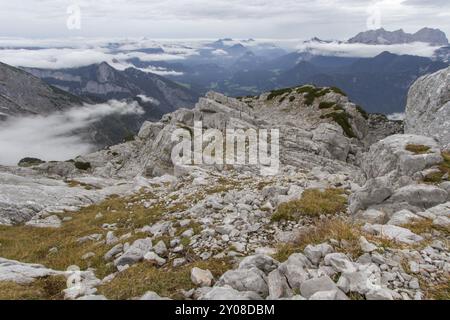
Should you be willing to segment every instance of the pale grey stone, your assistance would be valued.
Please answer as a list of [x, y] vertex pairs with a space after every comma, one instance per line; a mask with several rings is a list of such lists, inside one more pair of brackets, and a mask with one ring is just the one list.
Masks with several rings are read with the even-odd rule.
[[243, 269], [231, 270], [222, 275], [219, 280], [217, 285], [222, 286], [227, 285], [239, 291], [252, 291], [263, 297], [268, 296], [269, 290], [266, 281], [266, 277], [264, 273], [260, 270], [256, 268], [252, 268], [248, 269]]
[[203, 270], [199, 268], [196, 267], [191, 270], [191, 281], [195, 284], [193, 285], [204, 287], [210, 287], [214, 278], [212, 274], [209, 270]]

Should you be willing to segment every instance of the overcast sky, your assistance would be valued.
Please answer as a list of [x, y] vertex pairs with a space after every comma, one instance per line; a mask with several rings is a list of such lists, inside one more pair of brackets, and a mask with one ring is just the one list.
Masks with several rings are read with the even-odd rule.
[[[98, 37], [125, 37], [146, 36], [152, 38], [213, 38], [224, 37], [247, 38], [298, 38], [305, 39], [315, 36], [327, 39], [345, 39], [378, 24], [388, 30], [403, 28], [406, 32], [414, 32], [425, 26], [439, 28], [450, 35], [450, 0], [275, 0], [90, 0], [0, 0], [0, 37], [29, 37], [38, 38], [87, 36]], [[68, 12], [75, 3], [81, 8], [81, 30], [71, 30], [67, 29]]]

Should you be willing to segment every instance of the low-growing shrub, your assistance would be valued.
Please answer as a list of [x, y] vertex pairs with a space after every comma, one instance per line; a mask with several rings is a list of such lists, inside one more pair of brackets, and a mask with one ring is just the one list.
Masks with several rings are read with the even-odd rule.
[[37, 158], [26, 157], [26, 158], [21, 159], [18, 164], [18, 166], [23, 167], [28, 167], [43, 164], [41, 163], [45, 163], [45, 162]]
[[272, 90], [267, 99], [269, 100], [273, 100], [274, 98], [282, 95], [288, 93], [292, 92], [293, 89], [291, 88], [284, 88], [282, 89]]
[[356, 104], [356, 108], [359, 113], [367, 120], [369, 119], [369, 115], [361, 106], [357, 105]]
[[90, 169], [91, 169], [91, 164], [90, 162], [86, 162], [76, 161], [74, 164], [77, 169], [81, 170], [86, 171]]
[[319, 105], [319, 109], [329, 109], [333, 107], [334, 105], [335, 107], [335, 103], [334, 102], [330, 102], [324, 101], [326, 102], [321, 102]]
[[321, 116], [322, 119], [328, 118], [332, 118], [335, 122], [341, 126], [343, 130], [346, 135], [347, 136], [351, 138], [356, 138], [356, 134], [355, 134], [349, 121], [350, 116], [345, 112], [335, 112], [324, 115]]

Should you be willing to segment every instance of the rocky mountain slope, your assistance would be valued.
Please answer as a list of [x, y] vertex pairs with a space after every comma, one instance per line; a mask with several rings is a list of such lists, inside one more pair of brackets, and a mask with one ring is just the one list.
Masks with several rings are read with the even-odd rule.
[[47, 114], [59, 111], [66, 110], [74, 105], [81, 105], [83, 100], [75, 96], [47, 84], [40, 79], [32, 75], [21, 70], [2, 63], [0, 63], [0, 119], [10, 116], [21, 116], [43, 114]]
[[148, 73], [132, 68], [121, 71], [115, 69], [105, 62], [100, 64], [77, 68], [56, 70], [50, 70], [27, 68], [25, 70], [42, 79], [46, 82], [61, 89], [94, 102], [104, 102], [113, 99], [119, 100], [126, 99], [136, 99], [144, 108], [146, 112], [142, 119], [147, 120], [156, 120], [166, 113], [172, 112], [179, 108], [193, 106], [198, 98], [193, 92], [165, 78], [152, 73]]
[[[369, 115], [350, 101], [339, 89], [304, 86], [268, 92], [259, 96], [235, 99], [211, 92], [199, 101], [194, 109], [181, 109], [165, 116], [158, 122], [145, 122], [135, 140], [78, 158], [72, 162], [32, 163], [26, 168], [9, 167], [0, 169], [0, 258], [0, 296], [6, 298], [13, 296], [76, 299], [133, 299], [152, 300], [169, 298], [214, 300], [225, 299], [254, 300], [264, 299], [319, 300], [396, 300], [448, 298], [450, 259], [449, 248], [450, 192], [449, 188], [450, 154], [429, 137], [402, 133], [402, 126], [377, 115]], [[261, 165], [174, 165], [170, 158], [175, 143], [171, 138], [174, 129], [194, 130], [194, 121], [202, 120], [203, 129], [252, 128], [280, 129], [280, 170], [272, 175], [261, 175]], [[78, 286], [66, 286], [66, 277]]]
[[385, 44], [390, 45], [417, 42], [421, 42], [428, 43], [435, 46], [447, 46], [449, 43], [445, 33], [438, 29], [427, 28], [423, 28], [415, 33], [414, 34], [406, 33], [402, 29], [394, 31], [388, 31], [382, 28], [375, 30], [371, 30], [362, 32], [347, 41], [350, 43], [361, 43], [374, 45], [381, 44], [379, 45]]
[[446, 148], [450, 148], [448, 144], [450, 140], [450, 68], [447, 68], [430, 75], [425, 76], [419, 79], [411, 88], [409, 92], [408, 101], [406, 109], [406, 133], [415, 133], [432, 137], [438, 140], [441, 146], [445, 146], [447, 144]]

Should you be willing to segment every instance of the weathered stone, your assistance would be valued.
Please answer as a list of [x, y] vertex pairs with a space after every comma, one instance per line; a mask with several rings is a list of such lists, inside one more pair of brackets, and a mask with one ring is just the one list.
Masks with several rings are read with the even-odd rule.
[[376, 250], [377, 250], [378, 247], [375, 245], [367, 241], [367, 240], [365, 237], [361, 236], [359, 240], [359, 243], [362, 251], [366, 253], [370, 253]]
[[417, 207], [424, 208], [430, 208], [439, 204], [445, 203], [448, 197], [448, 193], [444, 190], [432, 185], [409, 185], [395, 191], [395, 192], [389, 200], [389, 202], [393, 203], [398, 202], [405, 202]]
[[38, 264], [32, 264], [22, 263], [17, 261], [0, 258], [0, 282], [14, 282], [20, 284], [27, 284], [32, 282], [38, 278], [41, 278], [49, 276], [55, 276], [64, 274], [65, 273], [50, 269]]
[[450, 117], [450, 97], [449, 93], [450, 79], [450, 68], [447, 68], [430, 75], [426, 75], [418, 79], [411, 87], [409, 91], [405, 117], [405, 132], [408, 133], [420, 134], [436, 138], [442, 147], [450, 143], [450, 127], [448, 120]]
[[324, 261], [326, 265], [331, 266], [335, 269], [335, 271], [342, 273], [343, 272], [352, 272], [356, 271], [356, 267], [354, 265], [346, 255], [342, 253], [332, 253], [325, 256]]
[[422, 237], [415, 234], [408, 229], [396, 226], [388, 225], [376, 225], [366, 224], [363, 228], [364, 231], [372, 234], [392, 240], [405, 243], [407, 244], [411, 244], [419, 242], [423, 240]]
[[152, 248], [152, 242], [150, 238], [145, 239], [141, 239], [137, 240], [125, 251], [123, 255], [122, 255], [113, 262], [116, 267], [120, 266], [131, 265], [143, 260], [145, 254], [149, 252]]
[[287, 279], [289, 284], [292, 289], [300, 289], [300, 285], [309, 278], [308, 272], [305, 269], [312, 266], [310, 261], [302, 254], [294, 254], [289, 257], [287, 261], [279, 265], [279, 270]]
[[269, 299], [273, 299], [272, 300], [281, 298], [286, 297], [290, 297], [294, 294], [293, 293], [287, 282], [287, 280], [285, 276], [278, 270], [274, 270], [268, 274], [267, 282], [269, 290]]
[[109, 261], [113, 260], [115, 256], [123, 251], [123, 244], [118, 244], [111, 249], [104, 255], [104, 259], [105, 261]]
[[198, 299], [202, 300], [261, 300], [260, 296], [254, 292], [242, 292], [234, 289], [228, 286], [222, 287], [215, 287], [211, 289], [205, 294]]
[[314, 264], [317, 265], [321, 260], [324, 257], [328, 254], [332, 252], [333, 252], [333, 248], [328, 244], [327, 243], [323, 243], [315, 246], [311, 245], [309, 245], [305, 248], [304, 253], [307, 258]]
[[144, 255], [143, 259], [148, 262], [161, 267], [162, 266], [166, 263], [166, 259], [162, 258], [157, 254], [154, 252], [149, 252]]
[[388, 222], [389, 225], [402, 226], [410, 223], [416, 221], [421, 220], [422, 218], [408, 210], [402, 210], [395, 213]]
[[203, 270], [199, 268], [196, 267], [191, 270], [191, 281], [197, 286], [206, 287], [210, 287], [214, 278], [212, 274], [209, 270]]
[[264, 273], [260, 270], [256, 268], [251, 268], [249, 269], [240, 269], [227, 271], [226, 273], [221, 276], [218, 282], [218, 286], [222, 286], [227, 285], [239, 291], [252, 291], [263, 297], [268, 296], [269, 290], [266, 281], [266, 277]]
[[261, 254], [257, 254], [257, 255], [247, 257], [242, 260], [239, 265], [239, 269], [249, 269], [255, 267], [260, 270], [267, 274], [278, 268], [279, 264], [279, 262], [270, 257], [266, 255]]
[[329, 291], [336, 291], [337, 293], [335, 299], [345, 299], [345, 295], [327, 275], [322, 277], [308, 280], [302, 283], [300, 288], [300, 292], [302, 296], [308, 299], [318, 292]]

